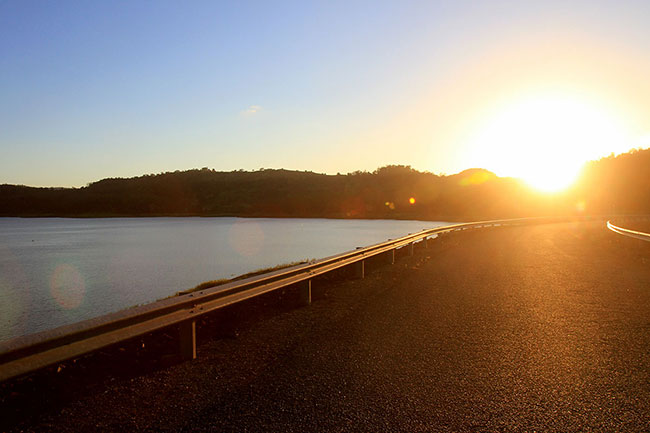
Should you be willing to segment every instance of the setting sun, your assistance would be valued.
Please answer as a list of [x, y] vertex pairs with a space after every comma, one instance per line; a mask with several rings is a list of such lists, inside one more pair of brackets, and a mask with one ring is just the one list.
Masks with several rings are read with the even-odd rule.
[[630, 134], [617, 115], [594, 103], [564, 95], [549, 95], [523, 99], [518, 102], [493, 110], [478, 127], [476, 135], [471, 140], [471, 148], [485, 167], [490, 167], [497, 175], [518, 177], [536, 189], [547, 192], [558, 191], [570, 185], [575, 179], [582, 165], [588, 160], [607, 155], [613, 152], [629, 150], [631, 141]]

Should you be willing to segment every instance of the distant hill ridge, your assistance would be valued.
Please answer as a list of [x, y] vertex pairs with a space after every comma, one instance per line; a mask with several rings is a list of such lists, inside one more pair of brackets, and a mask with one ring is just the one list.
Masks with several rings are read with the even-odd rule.
[[356, 172], [343, 175], [331, 175], [281, 169], [263, 169], [256, 171], [219, 172], [207, 168], [172, 172], [128, 178], [111, 178], [98, 181], [81, 188], [41, 188], [0, 184], [0, 216], [62, 216], [85, 217], [116, 216], [213, 216], [280, 217], [372, 218], [465, 220], [576, 213], [639, 213], [650, 212], [650, 150], [638, 150], [617, 156], [612, 156], [587, 164], [580, 180], [569, 191], [551, 196], [535, 192], [517, 179], [499, 177], [486, 169], [474, 168], [449, 176], [416, 171], [409, 166], [393, 165], [379, 168], [373, 172]]

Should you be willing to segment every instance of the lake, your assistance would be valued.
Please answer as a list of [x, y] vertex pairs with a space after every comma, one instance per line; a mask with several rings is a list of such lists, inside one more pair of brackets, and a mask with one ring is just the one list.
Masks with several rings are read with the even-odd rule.
[[422, 230], [449, 224], [444, 222], [380, 220], [197, 218], [114, 218], [82, 219], [52, 218], [25, 219], [19, 218], [0, 218], [0, 341], [53, 328], [163, 298], [193, 287], [204, 281], [232, 277], [261, 268], [308, 259], [322, 258]]

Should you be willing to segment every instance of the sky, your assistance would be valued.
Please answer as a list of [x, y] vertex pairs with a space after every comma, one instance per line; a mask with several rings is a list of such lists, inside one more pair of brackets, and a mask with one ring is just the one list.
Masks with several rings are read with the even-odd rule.
[[222, 170], [281, 168], [336, 174], [400, 164], [444, 175], [475, 167], [487, 168], [502, 176], [547, 178], [548, 166], [568, 179], [583, 161], [650, 145], [650, 1], [349, 1], [296, 2], [240, 1], [60, 1], [0, 0], [0, 182], [36, 186], [80, 186], [107, 177], [122, 177], [206, 167]]

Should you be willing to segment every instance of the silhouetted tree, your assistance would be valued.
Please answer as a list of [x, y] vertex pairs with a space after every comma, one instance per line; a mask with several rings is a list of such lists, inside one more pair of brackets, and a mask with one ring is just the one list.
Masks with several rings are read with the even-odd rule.
[[127, 179], [117, 178], [104, 179], [80, 188], [37, 188], [13, 185], [0, 185], [0, 216], [153, 216], [170, 215], [300, 217], [425, 219], [470, 220], [545, 215], [616, 213], [648, 213], [650, 205], [650, 150], [638, 150], [588, 163], [575, 186], [561, 194], [546, 195], [533, 191], [517, 179], [498, 177], [485, 169], [470, 169], [454, 175], [444, 176], [418, 171], [409, 166], [391, 165], [379, 168], [373, 172], [357, 171], [344, 175], [327, 175], [304, 171], [264, 169], [249, 172], [241, 170], [218, 172], [208, 168], [152, 174]]

